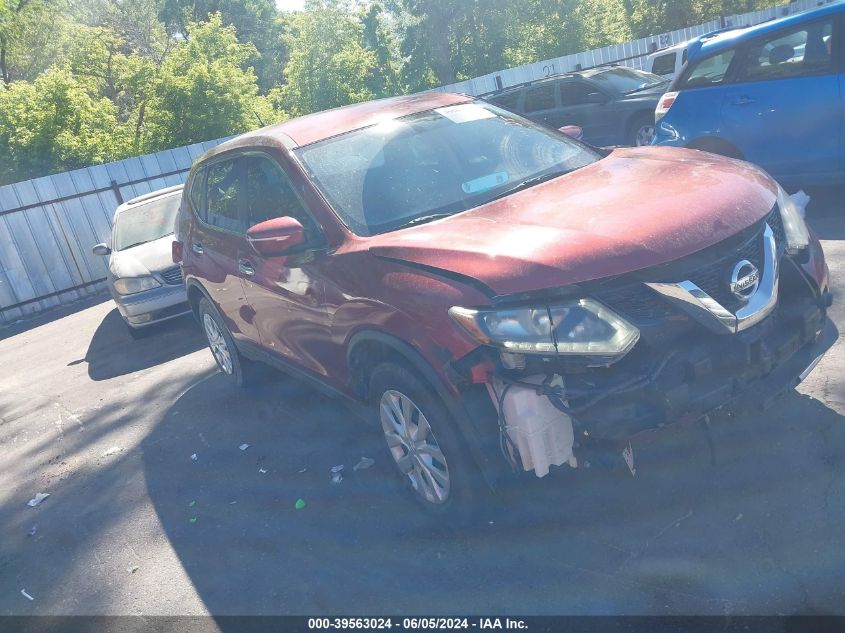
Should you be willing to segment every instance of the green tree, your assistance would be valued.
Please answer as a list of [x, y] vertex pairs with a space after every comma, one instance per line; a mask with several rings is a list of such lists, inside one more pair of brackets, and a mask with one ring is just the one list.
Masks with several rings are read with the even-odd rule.
[[363, 28], [360, 22], [349, 14], [343, 5], [336, 2], [311, 3], [307, 11], [293, 15], [291, 19], [291, 31], [287, 36], [287, 45], [291, 53], [285, 72], [286, 83], [283, 88], [273, 93], [273, 97], [285, 110], [298, 115], [374, 98], [374, 93], [367, 85], [378, 65], [376, 54], [363, 46]]
[[186, 38], [192, 37], [191, 24], [205, 22], [214, 14], [220, 14], [223, 24], [234, 27], [240, 42], [254, 45], [253, 65], [261, 90], [265, 92], [281, 81], [283, 67], [287, 59], [287, 53], [282, 36], [283, 21], [279, 19], [279, 13], [273, 0], [162, 0], [161, 18], [172, 32], [179, 32]]
[[152, 97], [158, 84], [160, 64], [154, 58], [133, 53], [125, 54], [126, 44], [114, 31], [101, 27], [90, 27], [78, 26], [73, 49], [69, 54], [67, 64], [74, 76], [86, 84], [89, 93], [105, 96], [115, 105], [117, 121], [121, 125], [126, 124], [132, 129], [131, 148], [135, 153], [142, 150], [141, 132], [143, 128], [147, 104]]
[[505, 51], [509, 32], [513, 27], [514, 19], [523, 19], [515, 14], [507, 0], [388, 0], [392, 12], [398, 16], [401, 24], [401, 55], [406, 60], [402, 74], [408, 89], [413, 91], [451, 83], [501, 69], [506, 65]]
[[393, 34], [385, 22], [386, 14], [383, 6], [376, 2], [371, 5], [361, 14], [360, 18], [363, 30], [363, 46], [374, 54], [376, 64], [366, 81], [368, 89], [377, 97], [391, 96], [399, 90], [398, 60], [399, 56], [398, 44]]
[[5, 85], [20, 79], [33, 80], [63, 56], [64, 50], [68, 44], [68, 28], [71, 23], [64, 11], [66, 7], [63, 0], [0, 0], [0, 79]]
[[74, 78], [68, 70], [55, 69], [42, 74], [32, 83], [17, 81], [0, 91], [0, 177], [5, 183], [50, 173], [77, 168], [122, 157], [121, 150], [125, 140], [124, 131], [117, 126], [115, 106], [107, 98], [91, 97], [83, 83]]
[[246, 64], [256, 54], [253, 45], [239, 43], [233, 27], [223, 26], [220, 14], [213, 14], [206, 23], [189, 23], [191, 37], [178, 45], [163, 63], [151, 97], [147, 105], [141, 133], [144, 151], [152, 151], [207, 140], [244, 132], [275, 120], [278, 116], [266, 98], [259, 96], [256, 78], [252, 67]]

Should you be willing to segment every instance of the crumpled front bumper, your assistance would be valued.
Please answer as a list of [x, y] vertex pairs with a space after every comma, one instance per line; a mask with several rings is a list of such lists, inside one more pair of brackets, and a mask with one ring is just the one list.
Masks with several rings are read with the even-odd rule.
[[[745, 404], [757, 403], [764, 404], [802, 379], [824, 351], [817, 343], [826, 321], [824, 307], [807, 303], [790, 309], [780, 310], [755, 327], [733, 336], [705, 335], [680, 347], [666, 350], [663, 357], [655, 357], [651, 366], [660, 368], [651, 375], [643, 374], [644, 378], [637, 387], [611, 395], [584, 409], [574, 416], [577, 432], [597, 440], [622, 441], [642, 431], [682, 421], [694, 420], [737, 400]], [[607, 384], [596, 388], [598, 394], [602, 388], [612, 392], [613, 386]], [[573, 399], [573, 406], [578, 407], [578, 399]]]
[[[641, 431], [681, 421], [698, 419], [712, 411], [732, 403], [764, 405], [785, 390], [793, 387], [808, 374], [826, 350], [818, 342], [827, 321], [826, 311], [832, 302], [829, 286], [829, 272], [819, 240], [812, 233], [810, 247], [804, 262], [799, 263], [788, 257], [781, 258], [778, 302], [773, 312], [754, 326], [732, 335], [715, 334], [700, 327], [691, 327], [675, 338], [650, 347], [643, 346], [613, 368], [596, 369], [591, 377], [574, 381], [578, 385], [590, 384], [594, 393], [606, 395], [594, 400], [594, 406], [584, 406], [574, 419], [581, 435], [600, 440], [623, 441]], [[638, 378], [635, 388], [613, 393], [613, 385]], [[577, 408], [579, 400], [576, 396], [571, 402]]]
[[121, 315], [130, 327], [141, 327], [161, 322], [190, 312], [190, 307], [187, 301], [187, 294], [184, 285], [164, 285], [160, 287], [130, 295], [122, 295], [112, 292], [113, 297]]

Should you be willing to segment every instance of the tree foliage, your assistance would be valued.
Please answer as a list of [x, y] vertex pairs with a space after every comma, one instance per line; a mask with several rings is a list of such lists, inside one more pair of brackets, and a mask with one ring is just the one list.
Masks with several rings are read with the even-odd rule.
[[265, 98], [259, 97], [256, 77], [252, 67], [246, 64], [255, 56], [255, 48], [250, 44], [239, 43], [233, 27], [223, 27], [220, 14], [213, 14], [206, 23], [189, 23], [191, 37], [179, 45], [163, 63], [148, 103], [146, 118], [142, 123], [145, 147], [154, 150], [173, 146], [173, 139], [179, 139], [182, 145], [247, 131], [273, 119], [272, 109]]
[[285, 109], [295, 115], [326, 109], [373, 98], [376, 94], [368, 85], [368, 79], [378, 65], [377, 55], [363, 46], [363, 27], [360, 21], [349, 15], [342, 5], [334, 2], [314, 3], [310, 6], [310, 10], [294, 16], [289, 23], [290, 31], [286, 37], [291, 56], [285, 69], [286, 84], [278, 93], [278, 98]]
[[76, 168], [110, 159], [120, 141], [121, 132], [117, 123], [115, 106], [105, 97], [93, 98], [81, 82], [65, 69], [55, 69], [43, 73], [32, 83], [19, 81], [0, 91], [0, 156], [5, 157], [0, 163], [0, 178], [9, 181], [55, 171]]
[[305, 11], [282, 14], [271, 0], [0, 0], [0, 183], [243, 132], [280, 119], [374, 98], [423, 90], [506, 68], [673, 30], [728, 15], [771, 6], [783, 0], [306, 0]]

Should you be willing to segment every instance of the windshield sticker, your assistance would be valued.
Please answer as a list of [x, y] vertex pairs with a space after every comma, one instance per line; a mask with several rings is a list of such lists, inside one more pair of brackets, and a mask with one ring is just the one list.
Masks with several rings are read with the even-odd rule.
[[496, 114], [491, 111], [476, 104], [459, 104], [461, 105], [450, 106], [436, 109], [434, 111], [455, 123], [462, 123], [491, 118], [495, 118]]
[[503, 171], [491, 174], [462, 183], [462, 188], [465, 193], [470, 194], [483, 192], [505, 183], [508, 181], [508, 173]]

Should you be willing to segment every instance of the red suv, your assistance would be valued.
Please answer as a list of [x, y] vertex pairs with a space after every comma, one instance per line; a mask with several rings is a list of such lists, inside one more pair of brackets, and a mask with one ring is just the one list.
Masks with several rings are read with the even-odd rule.
[[829, 304], [828, 271], [821, 248], [787, 195], [769, 176], [749, 164], [692, 150], [661, 148], [618, 149], [607, 154], [490, 104], [466, 96], [439, 93], [370, 102], [303, 117], [237, 137], [209, 151], [194, 164], [183, 197], [172, 255], [182, 266], [190, 300], [221, 370], [243, 385], [257, 360], [290, 371], [362, 406], [383, 431], [387, 450], [414, 496], [429, 510], [444, 511], [465, 507], [479, 472], [492, 487], [510, 471], [532, 471], [539, 477], [558, 467], [575, 468], [594, 455], [614, 455], [634, 470], [630, 438], [640, 431], [680, 420], [696, 419], [738, 397], [783, 390], [812, 366]]

